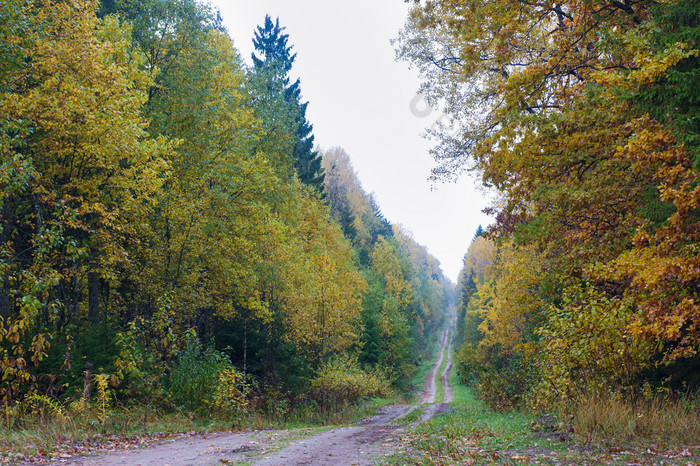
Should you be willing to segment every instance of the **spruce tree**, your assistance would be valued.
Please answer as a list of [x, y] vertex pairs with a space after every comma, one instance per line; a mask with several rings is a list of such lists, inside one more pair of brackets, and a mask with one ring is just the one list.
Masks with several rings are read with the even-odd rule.
[[291, 106], [294, 113], [294, 130], [295, 142], [293, 150], [293, 162], [298, 178], [304, 183], [314, 188], [319, 194], [323, 194], [324, 171], [321, 165], [321, 158], [314, 148], [314, 137], [312, 133], [313, 128], [306, 118], [306, 110], [309, 102], [301, 103], [300, 79], [290, 83], [289, 73], [296, 58], [296, 53], [292, 53], [293, 46], [288, 45], [289, 35], [284, 33], [284, 28], [279, 26], [279, 18], [273, 23], [270, 16], [266, 15], [264, 26], [258, 26], [254, 34], [253, 42], [255, 49], [252, 55], [255, 73], [267, 81], [267, 91], [283, 93], [284, 98]]
[[[700, 170], [700, 57], [691, 55], [670, 68], [666, 74], [655, 82], [638, 90], [633, 97], [636, 104], [658, 121], [668, 124], [677, 139], [689, 149], [696, 169]], [[700, 0], [681, 0], [670, 4], [656, 5], [652, 10], [656, 29], [655, 38], [659, 49], [667, 45], [680, 42], [696, 49], [700, 46]]]

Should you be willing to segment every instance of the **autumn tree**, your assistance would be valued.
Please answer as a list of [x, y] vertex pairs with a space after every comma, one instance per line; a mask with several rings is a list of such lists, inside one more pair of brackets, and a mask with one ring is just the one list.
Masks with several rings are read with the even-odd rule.
[[322, 194], [323, 174], [300, 97], [299, 82], [289, 83], [288, 73], [294, 58], [282, 28], [268, 20], [256, 39], [261, 50], [258, 65], [247, 69], [213, 9], [195, 0], [7, 1], [0, 4], [0, 103], [5, 113], [0, 125], [0, 392], [2, 416], [14, 416], [23, 396], [38, 392], [54, 398], [89, 392], [90, 366], [119, 398], [195, 410], [212, 401], [222, 407], [232, 395], [242, 405], [251, 377], [264, 395], [292, 400], [310, 391], [313, 379], [331, 368], [351, 372], [350, 377], [391, 373], [399, 386], [413, 370], [423, 344], [442, 317], [446, 282], [436, 261], [403, 230], [394, 231], [373, 196], [364, 192], [347, 159], [328, 200]]
[[129, 29], [121, 27], [115, 19], [97, 20], [94, 2], [45, 2], [26, 19], [26, 47], [22, 61], [4, 77], [2, 100], [7, 118], [2, 132], [3, 200], [1, 240], [2, 244], [2, 338], [7, 344], [2, 349], [3, 395], [6, 399], [30, 387], [35, 378], [26, 372], [32, 362], [35, 366], [47, 353], [50, 334], [87, 319], [93, 321], [112, 304], [95, 290], [101, 282], [103, 287], [118, 287], [120, 273], [132, 263], [129, 253], [150, 230], [142, 220], [154, 212], [153, 198], [162, 186], [172, 146], [164, 138], [150, 139], [142, 113], [150, 78], [139, 69], [140, 59], [130, 48]]
[[[698, 295], [690, 283], [695, 279], [697, 191], [692, 149], [696, 132], [689, 117], [694, 111], [693, 82], [698, 52], [694, 38], [696, 4], [670, 0], [657, 8], [653, 2], [523, 2], [506, 0], [476, 5], [466, 2], [427, 2], [413, 5], [408, 25], [399, 41], [399, 56], [416, 64], [425, 78], [423, 89], [431, 103], [442, 104], [452, 120], [432, 133], [437, 139], [435, 177], [452, 176], [464, 170], [477, 169], [486, 185], [494, 187], [500, 194], [491, 210], [497, 219], [489, 234], [501, 241], [512, 239], [517, 247], [532, 246], [546, 263], [544, 278], [561, 298], [580, 288], [593, 287], [596, 292], [575, 294], [581, 298], [563, 306], [568, 318], [573, 320], [577, 310], [607, 308], [625, 303], [620, 319], [626, 322], [621, 338], [648, 343], [660, 350], [654, 357], [668, 362], [698, 355]], [[677, 89], [683, 102], [677, 106], [681, 116], [677, 121], [659, 97]], [[631, 383], [635, 377], [611, 377], [610, 385]], [[574, 333], [558, 332], [564, 346]], [[636, 375], [641, 376], [641, 361], [635, 361]], [[584, 323], [572, 321], [568, 331]], [[589, 346], [587, 357], [597, 358]]]

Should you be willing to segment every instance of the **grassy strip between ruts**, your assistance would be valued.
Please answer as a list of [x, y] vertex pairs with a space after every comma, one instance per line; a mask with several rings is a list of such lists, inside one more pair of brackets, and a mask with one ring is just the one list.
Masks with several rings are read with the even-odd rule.
[[449, 349], [449, 345], [446, 345], [443, 352], [441, 364], [437, 371], [435, 375], [435, 382], [436, 390], [435, 403], [443, 403], [444, 399], [445, 387], [443, 386], [441, 376], [446, 367], [447, 363], [447, 357]]
[[439, 350], [440, 341], [438, 337], [431, 342], [429, 352], [428, 350], [429, 357], [427, 357], [420, 363], [418, 365], [411, 379], [412, 394], [410, 397], [409, 402], [416, 402], [422, 393], [427, 375], [435, 361]]
[[414, 405], [414, 408], [412, 409], [405, 415], [393, 420], [390, 425], [399, 426], [405, 426], [413, 424], [417, 424], [422, 418], [424, 414], [424, 405]]
[[453, 368], [450, 381], [454, 391], [453, 410], [436, 416], [404, 436], [403, 443], [397, 453], [383, 460], [383, 464], [432, 464], [436, 465], [467, 464], [674, 464], [682, 465], [700, 464], [700, 446], [686, 447], [659, 447], [655, 445], [623, 445], [586, 442], [585, 437], [566, 432], [533, 432], [534, 417], [523, 412], [496, 413], [475, 398], [471, 390], [459, 384]]

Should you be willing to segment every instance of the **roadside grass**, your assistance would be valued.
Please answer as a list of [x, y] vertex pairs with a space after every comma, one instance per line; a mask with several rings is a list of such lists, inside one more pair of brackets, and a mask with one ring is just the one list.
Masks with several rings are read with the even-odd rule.
[[316, 410], [311, 407], [302, 408], [292, 412], [283, 420], [268, 428], [280, 429], [301, 428], [319, 426], [341, 426], [355, 423], [370, 416], [375, 414], [379, 409], [391, 405], [401, 403], [405, 399], [400, 395], [396, 394], [390, 397], [384, 398], [375, 397], [365, 400], [357, 404], [348, 404], [336, 406], [334, 410], [330, 412], [321, 412]]
[[532, 429], [539, 424], [534, 416], [525, 412], [513, 412], [499, 413], [492, 410], [475, 397], [471, 389], [459, 384], [455, 369], [449, 374], [454, 396], [451, 411], [436, 416], [405, 435], [403, 444], [396, 453], [383, 459], [383, 464], [402, 465], [521, 464], [700, 464], [700, 446], [685, 447], [679, 446], [628, 444], [612, 443], [600, 440], [594, 441], [584, 436], [556, 428], [539, 432]]
[[231, 423], [218, 420], [192, 418], [179, 412], [165, 413], [147, 406], [133, 406], [128, 408], [117, 406], [100, 419], [100, 415], [94, 407], [89, 407], [80, 413], [64, 413], [62, 417], [34, 416], [26, 416], [16, 420], [16, 424], [10, 429], [6, 423], [2, 428], [0, 439], [0, 463], [10, 463], [31, 458], [46, 458], [86, 454], [104, 448], [124, 448], [143, 445], [187, 433], [201, 433], [219, 430], [230, 429]]
[[651, 397], [633, 402], [620, 396], [598, 396], [594, 398], [582, 399], [571, 408], [573, 429], [587, 438], [591, 442], [612, 442], [625, 443], [631, 440], [653, 444], [696, 445], [700, 443], [700, 398], [697, 394], [683, 396], [675, 400], [659, 397]]
[[398, 453], [386, 459], [386, 464], [452, 464], [487, 463], [500, 460], [504, 451], [536, 448], [548, 451], [559, 445], [546, 439], [537, 439], [534, 443], [526, 428], [533, 418], [521, 413], [502, 414], [491, 411], [475, 398], [468, 388], [456, 384], [453, 388], [454, 396], [453, 408], [449, 412], [437, 415], [408, 435], [409, 440]]
[[455, 363], [455, 355], [453, 352], [453, 365], [448, 375], [448, 381], [453, 391], [453, 398], [452, 405], [465, 405], [473, 396], [472, 391], [465, 386], [460, 383], [459, 377], [457, 371], [457, 367]]

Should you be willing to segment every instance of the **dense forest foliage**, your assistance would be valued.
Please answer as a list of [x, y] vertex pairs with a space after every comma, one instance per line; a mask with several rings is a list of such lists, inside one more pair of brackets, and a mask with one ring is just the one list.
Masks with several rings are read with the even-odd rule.
[[404, 388], [442, 319], [452, 291], [436, 260], [408, 234], [384, 218], [374, 198], [364, 192], [347, 156], [340, 148], [318, 153], [298, 81], [289, 79], [295, 56], [283, 27], [268, 17], [254, 33], [252, 65], [247, 66], [234, 47], [219, 15], [205, 3], [193, 0], [1, 0], [0, 5], [0, 203], [0, 398], [5, 418], [32, 395], [86, 401], [92, 389], [111, 390], [120, 402], [146, 403], [164, 408], [239, 410], [253, 403], [257, 409], [285, 410], [299, 403], [321, 403], [335, 396], [364, 396]]
[[463, 345], [459, 355], [462, 378], [474, 384], [495, 406], [570, 407], [580, 401], [618, 396], [633, 400], [692, 392], [700, 385], [700, 187], [699, 178], [700, 4], [697, 0], [549, 1], [494, 0], [489, 2], [429, 1], [415, 3], [399, 43], [399, 55], [417, 66], [425, 79], [423, 90], [432, 104], [444, 106], [453, 119], [435, 130], [436, 178], [456, 176], [465, 171], [477, 172], [495, 194], [489, 211], [495, 215], [495, 224], [474, 239], [467, 254], [459, 285]]

